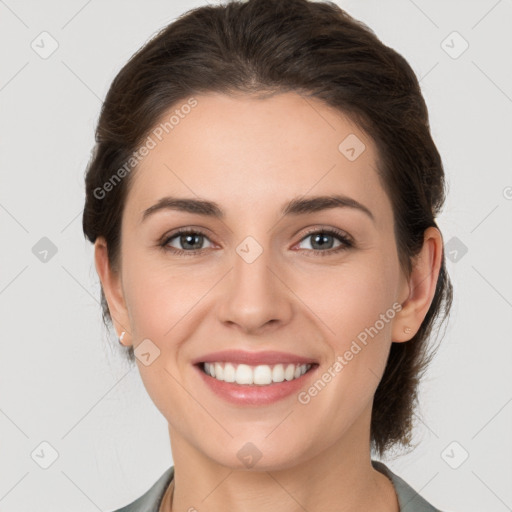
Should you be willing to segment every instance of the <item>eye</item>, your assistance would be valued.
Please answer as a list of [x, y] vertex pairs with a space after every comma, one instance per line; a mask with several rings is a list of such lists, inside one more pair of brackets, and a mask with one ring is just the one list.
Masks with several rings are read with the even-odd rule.
[[[306, 240], [310, 239], [309, 247], [305, 250], [311, 250], [317, 255], [325, 256], [334, 254], [350, 248], [354, 246], [352, 240], [345, 234], [341, 231], [331, 228], [316, 228], [306, 233], [299, 244]], [[159, 245], [165, 250], [175, 254], [188, 256], [203, 253], [205, 248], [203, 246], [205, 240], [209, 240], [205, 233], [199, 230], [187, 228], [188, 229], [181, 229], [165, 237]], [[334, 241], [338, 240], [339, 244], [336, 248], [332, 249]], [[214, 246], [210, 242], [210, 247]]]
[[[353, 247], [353, 243], [350, 238], [340, 231], [332, 228], [317, 228], [308, 232], [305, 237], [302, 238], [301, 242], [310, 239], [311, 241], [309, 244], [311, 250], [322, 256], [331, 255], [350, 248]], [[332, 249], [334, 243], [333, 239], [337, 239], [340, 243], [336, 248]]]
[[[202, 245], [205, 239], [208, 239], [204, 233], [200, 231], [191, 229], [181, 229], [166, 237], [165, 238], [160, 245], [164, 249], [172, 252], [178, 254], [194, 255], [203, 251]], [[171, 244], [171, 240], [173, 244], [177, 244], [183, 248], [177, 248]]]

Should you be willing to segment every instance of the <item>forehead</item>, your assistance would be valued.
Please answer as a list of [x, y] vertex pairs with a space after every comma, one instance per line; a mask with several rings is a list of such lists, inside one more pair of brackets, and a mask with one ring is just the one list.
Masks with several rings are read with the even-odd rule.
[[303, 97], [295, 93], [285, 93], [262, 99], [247, 95], [230, 96], [217, 93], [195, 95], [195, 107], [180, 109], [187, 101], [175, 105], [162, 116], [150, 134], [152, 148], [137, 167], [128, 200], [140, 212], [165, 195], [199, 196], [221, 203], [229, 215], [229, 210], [262, 208], [263, 204], [277, 209], [285, 200], [296, 196], [340, 193], [350, 196], [368, 206], [380, 216], [389, 214], [391, 206], [380, 183], [376, 170], [378, 157], [373, 141], [346, 116], [319, 100]]

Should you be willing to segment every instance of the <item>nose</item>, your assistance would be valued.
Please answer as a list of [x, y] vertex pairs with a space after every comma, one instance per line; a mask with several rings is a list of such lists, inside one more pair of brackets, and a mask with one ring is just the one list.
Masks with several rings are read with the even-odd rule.
[[233, 267], [224, 280], [218, 311], [219, 319], [228, 326], [235, 327], [247, 334], [259, 334], [279, 327], [289, 322], [293, 313], [293, 293], [286, 284], [286, 279], [279, 267], [271, 262], [270, 250], [265, 250], [253, 261], [249, 263], [236, 252], [233, 259]]

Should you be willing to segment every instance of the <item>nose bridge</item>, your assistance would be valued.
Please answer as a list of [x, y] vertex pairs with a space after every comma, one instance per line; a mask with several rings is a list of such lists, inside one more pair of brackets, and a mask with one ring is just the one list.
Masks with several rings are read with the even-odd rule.
[[286, 291], [286, 287], [276, 275], [276, 265], [268, 241], [268, 237], [257, 239], [252, 236], [247, 236], [234, 250], [232, 269], [227, 279], [223, 295], [221, 309], [221, 319], [225, 322], [237, 323], [244, 330], [256, 330], [265, 326], [269, 323], [281, 323], [288, 320], [291, 310], [289, 295]]

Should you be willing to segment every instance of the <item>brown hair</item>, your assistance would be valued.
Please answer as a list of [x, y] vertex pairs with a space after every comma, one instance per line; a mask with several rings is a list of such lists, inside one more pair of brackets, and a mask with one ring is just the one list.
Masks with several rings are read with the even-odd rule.
[[[104, 102], [96, 131], [96, 145], [86, 172], [86, 197], [83, 218], [84, 235], [93, 243], [99, 235], [106, 238], [111, 267], [118, 270], [122, 211], [133, 172], [109, 187], [104, 187], [133, 155], [153, 127], [172, 106], [202, 92], [238, 93], [268, 95], [290, 91], [320, 100], [346, 114], [374, 140], [379, 153], [378, 174], [393, 206], [395, 235], [401, 268], [410, 276], [413, 258], [422, 247], [425, 228], [436, 225], [435, 219], [445, 200], [444, 172], [440, 156], [431, 137], [427, 109], [415, 74], [402, 56], [382, 43], [366, 25], [354, 19], [332, 2], [300, 0], [249, 0], [245, 2], [233, 1], [225, 5], [201, 7], [187, 12], [159, 32], [134, 55], [115, 77]], [[436, 320], [444, 311], [440, 324], [447, 318], [454, 293], [443, 258], [433, 301], [419, 330], [409, 342], [392, 344], [384, 375], [375, 393], [371, 423], [371, 444], [380, 456], [393, 445], [411, 446], [412, 419], [417, 400], [418, 384], [434, 353], [427, 351], [427, 341]], [[104, 294], [100, 291], [105, 324], [111, 320]], [[133, 347], [128, 347], [128, 359], [134, 361]]]

